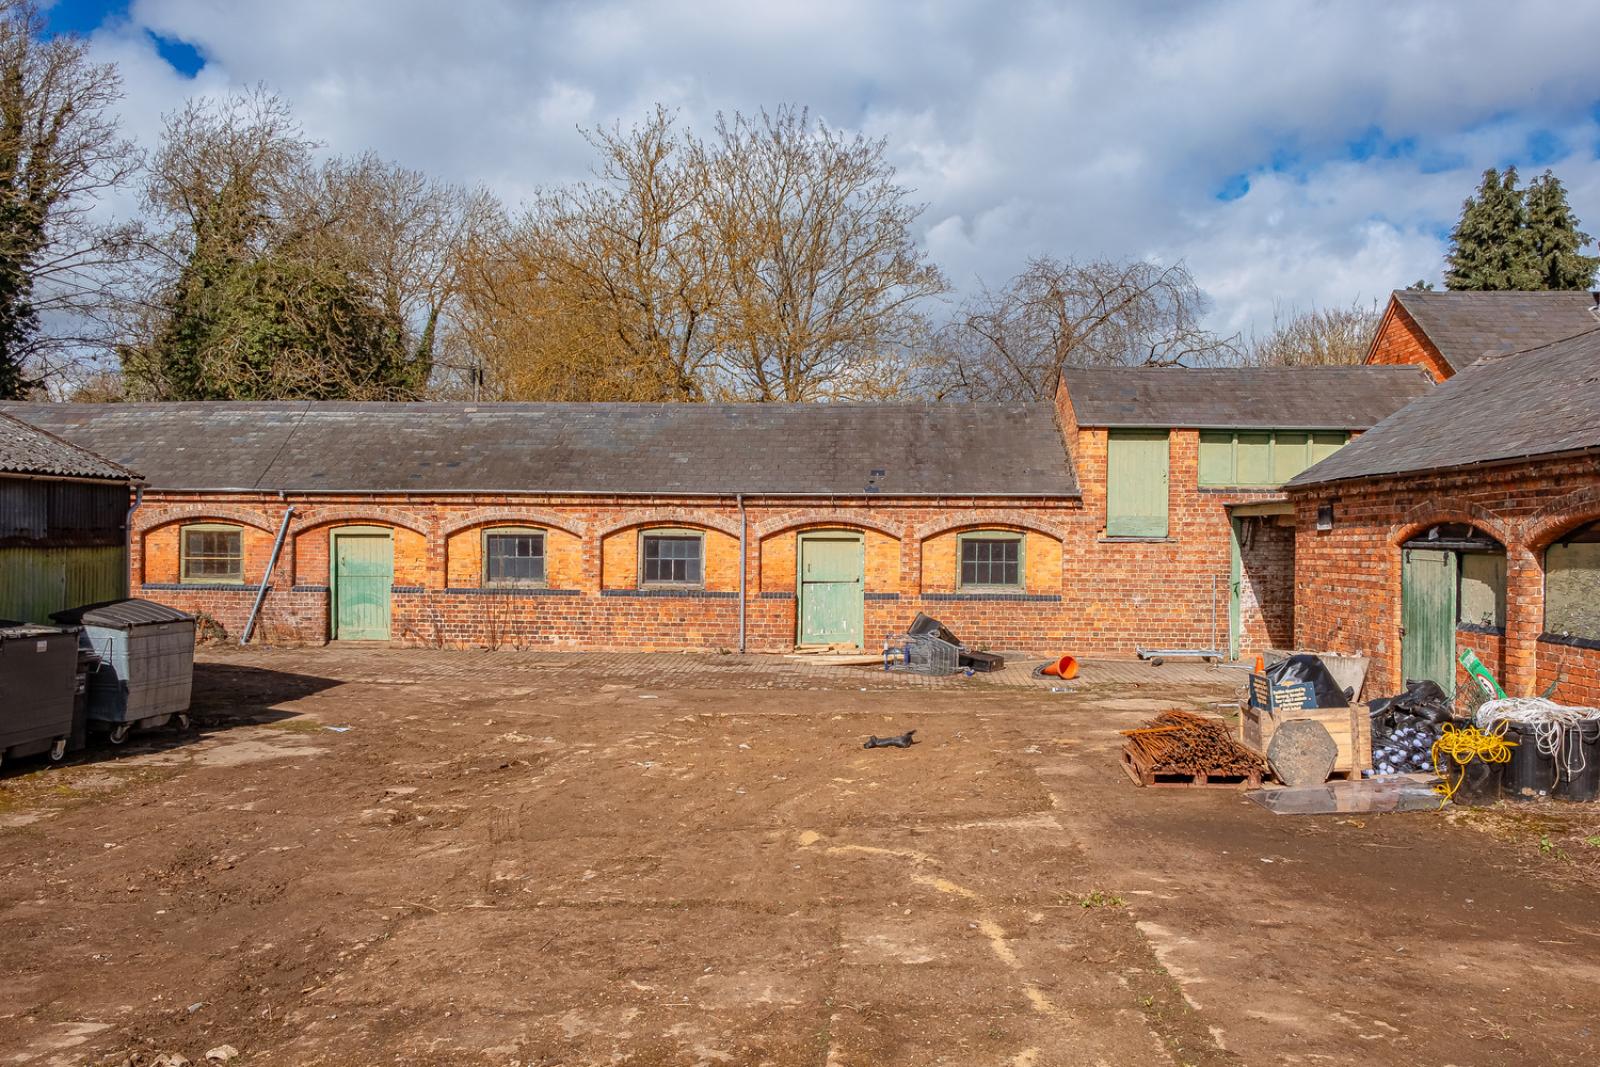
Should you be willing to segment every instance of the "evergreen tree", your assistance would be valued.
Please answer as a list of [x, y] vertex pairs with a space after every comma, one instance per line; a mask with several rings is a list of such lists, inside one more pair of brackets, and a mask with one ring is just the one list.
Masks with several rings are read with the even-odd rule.
[[1523, 193], [1518, 189], [1516, 167], [1508, 167], [1503, 174], [1493, 168], [1486, 170], [1476, 193], [1464, 202], [1461, 216], [1451, 236], [1451, 248], [1447, 255], [1446, 287], [1451, 290], [1522, 290], [1543, 288], [1541, 273], [1529, 245]]
[[1529, 184], [1525, 194], [1527, 222], [1526, 239], [1541, 281], [1537, 288], [1553, 290], [1587, 290], [1593, 282], [1600, 257], [1581, 255], [1581, 249], [1590, 242], [1591, 236], [1578, 230], [1579, 222], [1569, 205], [1563, 184], [1548, 170]]

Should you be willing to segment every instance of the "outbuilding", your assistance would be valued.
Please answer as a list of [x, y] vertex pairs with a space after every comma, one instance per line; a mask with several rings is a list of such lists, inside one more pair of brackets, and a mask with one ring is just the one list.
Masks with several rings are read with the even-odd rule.
[[8, 415], [0, 414], [0, 619], [32, 623], [49, 623], [51, 613], [82, 604], [124, 596], [128, 583], [127, 517], [131, 499], [130, 488], [139, 478], [134, 472], [93, 452]]

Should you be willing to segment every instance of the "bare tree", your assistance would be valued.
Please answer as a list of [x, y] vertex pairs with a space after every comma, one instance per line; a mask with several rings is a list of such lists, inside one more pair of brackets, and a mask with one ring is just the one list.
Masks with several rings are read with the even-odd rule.
[[1358, 300], [1347, 306], [1298, 311], [1275, 308], [1272, 331], [1263, 337], [1252, 337], [1245, 355], [1248, 363], [1261, 366], [1286, 366], [1360, 364], [1365, 358], [1383, 312], [1376, 304], [1364, 305]]
[[917, 304], [944, 289], [944, 281], [916, 247], [910, 231], [918, 213], [883, 157], [884, 143], [838, 134], [795, 109], [721, 119], [707, 140], [676, 132], [674, 115], [659, 106], [642, 126], [594, 131], [587, 137], [601, 157], [591, 182], [543, 193], [506, 238], [479, 246], [466, 299], [466, 338], [489, 365], [501, 395], [558, 399], [693, 400], [725, 398], [790, 401], [889, 395], [900, 390], [907, 375], [909, 349], [925, 326]]
[[693, 143], [692, 164], [704, 174], [706, 223], [723, 273], [725, 300], [717, 318], [720, 391], [741, 399], [790, 401], [893, 395], [903, 391], [909, 345], [922, 334], [922, 303], [946, 290], [945, 280], [916, 244], [911, 228], [923, 208], [909, 201], [885, 156], [885, 141], [845, 135], [811, 119], [806, 111], [783, 106], [773, 114], [719, 116], [713, 140]]
[[1065, 366], [1202, 366], [1235, 361], [1238, 354], [1236, 339], [1217, 336], [1201, 324], [1209, 305], [1186, 267], [1139, 261], [1065, 261], [1046, 256], [1030, 261], [1025, 270], [999, 289], [985, 288], [964, 303], [941, 333], [937, 354], [922, 373], [924, 391], [938, 398], [1005, 401], [1045, 399], [1051, 396], [1059, 370]]
[[98, 195], [124, 182], [139, 163], [136, 149], [120, 135], [112, 110], [122, 93], [114, 66], [89, 62], [85, 42], [68, 34], [46, 37], [38, 5], [30, 0], [0, 0], [0, 398], [17, 395], [59, 378], [87, 356], [87, 347], [102, 341], [107, 280], [113, 267], [126, 256], [129, 242], [126, 231], [97, 223], [93, 214]]

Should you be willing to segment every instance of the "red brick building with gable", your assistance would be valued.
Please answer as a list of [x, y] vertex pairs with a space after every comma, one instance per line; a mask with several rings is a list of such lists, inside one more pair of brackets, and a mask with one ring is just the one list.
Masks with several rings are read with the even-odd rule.
[[[1590, 294], [1396, 293], [1373, 349], [1372, 363], [1407, 350], [1426, 367], [1441, 352], [1450, 362], [1444, 383], [1380, 423], [1361, 439], [1288, 483], [1296, 517], [1295, 639], [1299, 646], [1369, 654], [1377, 691], [1396, 691], [1406, 678], [1430, 677], [1451, 689], [1467, 683], [1456, 657], [1472, 647], [1513, 695], [1535, 694], [1556, 683], [1556, 699], [1569, 704], [1600, 704], [1600, 322], [1589, 313]], [[1532, 305], [1555, 309], [1545, 322], [1516, 316], [1496, 334], [1496, 314]], [[1428, 348], [1413, 343], [1420, 322], [1432, 322]], [[1430, 309], [1409, 320], [1404, 312], [1420, 296]], [[1556, 338], [1508, 351], [1529, 337]]]
[[239, 636], [264, 585], [256, 636], [278, 643], [361, 639], [499, 647], [788, 650], [798, 644], [845, 642], [872, 648], [922, 610], [940, 618], [972, 645], [1015, 650], [1130, 654], [1136, 647], [1256, 650], [1292, 639], [1293, 537], [1280, 484], [1429, 388], [1415, 368], [1067, 371], [1053, 403], [1002, 405], [243, 404], [5, 405], [12, 414], [144, 470], [149, 483], [132, 514], [133, 593], [208, 615]]

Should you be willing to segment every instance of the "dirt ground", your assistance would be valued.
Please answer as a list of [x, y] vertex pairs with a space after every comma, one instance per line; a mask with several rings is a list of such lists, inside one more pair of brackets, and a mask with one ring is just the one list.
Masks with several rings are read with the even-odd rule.
[[[340, 648], [206, 655], [197, 672], [195, 729], [152, 733], [62, 767], [20, 762], [0, 773], [0, 1064], [142, 1064], [231, 1044], [241, 1064], [806, 1065], [1481, 1064], [1593, 1064], [1600, 1045], [1600, 816], [1585, 807], [1344, 817], [1275, 817], [1229, 790], [1136, 790], [1115, 765], [1117, 733], [1170, 706], [1205, 709], [1232, 694], [1237, 674], [1128, 665], [1092, 671], [1070, 693], [974, 679], [935, 685], [767, 659], [703, 656], [616, 657]], [[863, 738], [916, 728], [914, 748], [863, 751]]]

